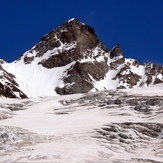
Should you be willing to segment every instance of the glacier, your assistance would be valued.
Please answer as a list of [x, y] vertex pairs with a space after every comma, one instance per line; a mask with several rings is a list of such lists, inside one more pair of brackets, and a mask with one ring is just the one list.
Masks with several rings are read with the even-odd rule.
[[[163, 159], [163, 126], [162, 122], [163, 100], [163, 92], [162, 90], [163, 84], [157, 84], [150, 87], [142, 88], [102, 91], [78, 94], [44, 97], [39, 97], [24, 99], [18, 99], [0, 98], [1, 107], [0, 109], [1, 115], [3, 114], [5, 118], [0, 120], [0, 152], [1, 162], [71, 162], [75, 163], [80, 162], [85, 163], [89, 162], [94, 163], [117, 163], [115, 162], [124, 163], [130, 162], [135, 163], [141, 162], [148, 163], [156, 162], [161, 163]], [[11, 109], [9, 113], [9, 108]]]

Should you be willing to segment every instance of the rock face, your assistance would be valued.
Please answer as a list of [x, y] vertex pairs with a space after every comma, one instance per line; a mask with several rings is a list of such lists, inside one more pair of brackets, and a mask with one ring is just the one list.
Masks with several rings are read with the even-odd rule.
[[[0, 66], [0, 95], [4, 97], [15, 98], [27, 98], [27, 96], [18, 88], [18, 84], [17, 83], [14, 79], [15, 77], [14, 75], [7, 72], [3, 69], [1, 65]], [[2, 64], [5, 62], [1, 60], [1, 64]]]
[[28, 51], [24, 53], [21, 57], [12, 64], [4, 63], [0, 63], [1, 67], [2, 75], [9, 76], [10, 84], [6, 83], [4, 87], [2, 77], [0, 81], [1, 85], [1, 95], [7, 97], [18, 97], [10, 92], [14, 91], [19, 92], [19, 96], [22, 98], [28, 96], [28, 97], [35, 96], [49, 96], [57, 94], [62, 94], [85, 93], [90, 91], [114, 89], [129, 88], [148, 86], [163, 82], [163, 67], [150, 63], [141, 66], [138, 61], [134, 59], [125, 59], [120, 45], [117, 45], [109, 51], [106, 47], [98, 38], [93, 28], [87, 25], [82, 23], [76, 19], [72, 19], [63, 23], [56, 29], [43, 36], [38, 44]]
[[[47, 59], [43, 59], [39, 64], [42, 64], [43, 67], [50, 68], [65, 66], [70, 63], [76, 61], [66, 72], [67, 77], [63, 76], [63, 80], [66, 85], [62, 88], [56, 87], [55, 91], [59, 94], [65, 94], [82, 93], [90, 91], [93, 87], [92, 81], [89, 75], [90, 75], [96, 80], [104, 79], [105, 75], [109, 69], [107, 64], [107, 60], [103, 59], [103, 62], [97, 62], [98, 57], [102, 56], [103, 58], [108, 51], [105, 46], [99, 41], [93, 28], [90, 27], [80, 22], [76, 19], [71, 19], [73, 20], [67, 21], [60, 26], [55, 30], [46, 35], [42, 38], [40, 43], [36, 45], [36, 46], [33, 50], [38, 51], [37, 56], [41, 56], [49, 50], [51, 50], [55, 48], [59, 48], [56, 55], [53, 55]], [[88, 59], [86, 58], [92, 58], [93, 62], [87, 61], [83, 61]]]
[[[100, 46], [100, 49], [104, 51], [104, 52], [108, 52], [107, 48], [99, 41], [93, 28], [90, 27], [80, 22], [76, 19], [75, 19], [70, 20], [65, 22], [56, 29], [52, 31], [43, 37], [40, 41], [31, 51], [31, 53], [36, 50], [37, 54], [36, 57], [41, 57], [48, 51], [56, 49], [57, 50], [53, 53], [56, 55], [51, 55], [47, 60], [47, 58], [42, 60], [39, 64], [42, 64], [43, 67], [50, 68], [64, 66], [72, 62], [72, 61], [76, 61], [82, 59], [86, 56], [87, 57], [91, 56], [93, 52], [91, 51], [94, 49], [98, 46]], [[25, 62], [25, 63], [29, 63], [33, 61], [35, 59], [32, 57], [27, 57], [26, 55]]]
[[105, 61], [100, 63], [99, 62], [89, 63], [83, 62], [85, 63], [76, 62], [74, 66], [69, 69], [68, 69], [66, 73], [67, 73], [68, 77], [63, 78], [64, 83], [68, 84], [66, 86], [61, 88], [57, 87], [56, 90], [57, 93], [60, 94], [66, 94], [81, 93], [85, 93], [89, 91], [93, 88], [93, 85], [92, 80], [90, 76], [92, 76], [95, 80], [99, 81], [100, 79], [104, 79], [105, 72], [106, 74], [109, 68]]
[[134, 59], [125, 59], [122, 55], [122, 51], [119, 45], [118, 45], [110, 51], [110, 57], [112, 60], [112, 62], [110, 62], [110, 66], [111, 70], [118, 70], [114, 73], [117, 74], [111, 79], [116, 80], [120, 81], [117, 88], [130, 88], [146, 86], [150, 86], [154, 84], [162, 83], [163, 81], [163, 68], [162, 66], [151, 63], [146, 64], [144, 65], [140, 65], [138, 61]]

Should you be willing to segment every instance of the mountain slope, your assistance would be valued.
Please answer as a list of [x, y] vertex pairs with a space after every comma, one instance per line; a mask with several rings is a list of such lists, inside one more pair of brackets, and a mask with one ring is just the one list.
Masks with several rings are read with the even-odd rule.
[[78, 94], [53, 97], [42, 97], [26, 99], [0, 99], [0, 136], [1, 162], [32, 162], [43, 163], [47, 162], [78, 163], [148, 163], [163, 163], [163, 125], [162, 121], [163, 105], [163, 84], [157, 84], [157, 85], [145, 88], [141, 88], [118, 90], [100, 91], [93, 93]]
[[6, 63], [4, 62], [6, 61], [0, 60], [0, 95], [4, 97], [15, 98], [17, 97], [22, 98], [27, 98], [27, 96], [20, 90], [16, 81], [15, 80], [15, 76], [13, 74], [9, 73], [3, 69], [2, 65]]
[[91, 91], [121, 88], [132, 88], [142, 86], [149, 86], [158, 83], [163, 82], [163, 67], [150, 63], [143, 65], [139, 65], [138, 61], [131, 59], [125, 59], [122, 53], [120, 46], [116, 45], [113, 49], [109, 51], [104, 44], [100, 42], [93, 28], [88, 26], [73, 18], [70, 20], [63, 23], [56, 29], [45, 35], [36, 46], [26, 52], [17, 60], [11, 63], [5, 63], [1, 64], [4, 70], [9, 73], [14, 75], [17, 86], [21, 91], [29, 97], [44, 96], [53, 96], [59, 94], [64, 94], [83, 93]]

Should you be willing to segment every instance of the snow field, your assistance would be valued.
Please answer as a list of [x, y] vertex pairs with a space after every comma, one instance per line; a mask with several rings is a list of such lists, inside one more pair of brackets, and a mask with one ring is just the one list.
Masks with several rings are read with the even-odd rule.
[[[148, 114], [134, 109], [134, 106], [125, 103], [125, 100], [138, 99], [138, 102], [145, 100], [150, 99], [149, 95], [154, 98], [163, 96], [161, 89], [163, 85], [159, 84], [152, 87], [139, 89], [114, 91], [104, 91], [86, 94], [80, 94], [51, 97], [45, 97], [31, 98], [22, 100], [18, 99], [14, 100], [4, 98], [0, 100], [1, 105], [3, 106], [7, 104], [22, 104], [22, 110], [13, 111], [13, 117], [0, 121], [0, 135], [7, 133], [6, 139], [6, 143], [3, 142], [4, 138], [0, 138], [1, 147], [3, 147], [0, 155], [1, 161], [6, 162], [71, 162], [75, 163], [100, 162], [104, 163], [110, 161], [111, 163], [118, 162], [138, 162], [142, 159], [142, 162], [162, 161], [163, 157], [162, 142], [162, 131], [157, 132], [147, 127], [154, 125], [161, 126], [161, 122], [162, 116], [161, 112], [162, 104], [151, 106]], [[122, 104], [114, 103], [117, 99], [121, 100]], [[125, 123], [129, 123], [127, 128]], [[110, 104], [106, 101], [111, 100]], [[22, 133], [18, 135], [18, 137], [16, 133]], [[160, 135], [158, 136], [153, 135], [153, 134]]]

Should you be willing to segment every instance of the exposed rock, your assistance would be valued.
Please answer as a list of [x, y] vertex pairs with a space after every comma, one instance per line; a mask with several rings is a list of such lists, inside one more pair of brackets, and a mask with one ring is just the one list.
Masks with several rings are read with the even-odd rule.
[[[67, 70], [67, 75], [62, 77], [65, 85], [62, 89], [58, 87], [55, 89], [58, 94], [64, 94], [83, 93], [87, 92], [93, 88], [93, 84], [92, 81], [93, 79], [97, 81], [104, 79], [105, 74], [109, 71], [109, 67], [107, 64], [107, 58], [105, 58], [104, 53], [108, 52], [107, 48], [99, 41], [93, 28], [90, 27], [80, 22], [76, 18], [72, 21], [67, 21], [59, 27], [43, 37], [40, 42], [33, 50], [38, 51], [37, 56], [41, 56], [48, 51], [58, 47], [62, 45], [73, 46], [73, 48], [68, 49], [64, 49], [58, 50], [56, 54], [51, 56], [47, 59], [44, 59], [38, 63], [47, 68], [49, 68], [65, 66], [70, 63], [76, 61], [76, 62], [71, 68]], [[91, 58], [96, 61], [92, 62], [79, 62], [83, 59], [87, 59], [87, 57], [91, 57]], [[100, 56], [104, 56], [104, 62], [97, 62], [96, 59]], [[96, 55], [94, 51], [98, 46], [98, 52]]]
[[121, 85], [116, 88], [118, 89], [126, 89], [126, 87], [122, 85]]
[[64, 88], [57, 88], [56, 90], [58, 94], [66, 94], [81, 93], [85, 93], [89, 91], [93, 88], [93, 85], [92, 80], [90, 76], [91, 75], [93, 79], [97, 80], [97, 81], [104, 78], [104, 74], [108, 71], [108, 67], [105, 62], [101, 63], [97, 62], [96, 64], [91, 63], [84, 63], [76, 62], [76, 64], [67, 71], [67, 77], [63, 78], [63, 80], [66, 85]]
[[107, 100], [106, 104], [108, 105], [112, 104], [112, 102], [109, 98], [109, 100]]
[[[133, 86], [137, 85], [138, 81], [139, 82], [141, 78], [142, 77], [137, 74], [130, 71], [130, 73], [128, 74], [118, 73], [116, 77], [112, 79], [114, 79], [114, 80], [118, 78], [119, 78], [119, 80], [123, 83], [127, 83], [127, 85], [129, 88], [133, 88]], [[123, 85], [120, 85], [118, 88], [122, 89], [125, 88]]]
[[139, 63], [137, 60], [133, 60], [135, 61], [131, 64], [134, 65], [132, 66], [139, 67], [140, 64]]
[[156, 77], [155, 82], [154, 80], [154, 84], [156, 84], [163, 83], [163, 80], [160, 79]]
[[[67, 21], [61, 25], [56, 29], [44, 36], [41, 40], [36, 46], [33, 50], [38, 51], [37, 56], [41, 56], [49, 50], [52, 50], [59, 47], [64, 45], [63, 49], [58, 50], [55, 55], [53, 55], [47, 59], [41, 61], [39, 64], [41, 64], [45, 67], [50, 68], [64, 66], [72, 62], [72, 61], [76, 61], [83, 58], [84, 57], [83, 53], [85, 53], [87, 57], [92, 55], [92, 50], [99, 46], [104, 52], [108, 52], [108, 50], [98, 39], [94, 29], [93, 28], [82, 23], [76, 19], [72, 20], [74, 21]], [[70, 49], [67, 49], [67, 47], [72, 46], [74, 45], [74, 47]]]
[[138, 101], [139, 100], [136, 100], [135, 98], [133, 99], [126, 100], [126, 103], [132, 105], [130, 106], [134, 105], [132, 106], [137, 105], [139, 104]]
[[120, 105], [122, 103], [120, 99], [116, 99], [114, 102], [114, 104]]
[[5, 109], [0, 106], [0, 120], [2, 120], [10, 118], [14, 115], [13, 114], [11, 110], [6, 108]]
[[24, 58], [24, 62], [25, 64], [29, 64], [34, 60], [34, 56], [30, 57], [26, 56]]
[[146, 101], [146, 105], [152, 105], [150, 106], [159, 105], [161, 101], [159, 100], [161, 99], [156, 98], [154, 99], [150, 99]]
[[163, 78], [161, 79], [157, 78], [158, 72], [162, 74], [162, 71], [163, 67], [159, 66], [157, 66], [157, 65], [150, 62], [151, 63], [146, 64], [145, 67], [145, 75], [147, 76], [147, 80], [146, 81], [147, 85], [149, 85], [153, 84], [153, 78], [155, 78], [154, 84], [155, 83], [159, 83], [163, 82]]
[[123, 63], [124, 63], [125, 59], [124, 57], [121, 58], [115, 61], [110, 63], [110, 68], [113, 70], [117, 68], [117, 67]]
[[142, 104], [135, 106], [134, 110], [139, 111], [137, 112], [142, 112], [146, 114], [150, 114], [151, 109], [148, 107]]
[[122, 55], [122, 51], [119, 44], [115, 46], [110, 52], [110, 57], [111, 59], [116, 58]]
[[[8, 153], [15, 150], [20, 150], [20, 148], [28, 145], [28, 146], [32, 144], [32, 143], [34, 144], [43, 142], [43, 138], [40, 136], [34, 133], [32, 133], [24, 129], [17, 127], [5, 126], [1, 126], [0, 129], [0, 148], [1, 152], [3, 151], [7, 151]], [[44, 142], [46, 141], [45, 139]]]
[[0, 95], [4, 97], [11, 98], [27, 98], [27, 97], [18, 87], [18, 85], [14, 78], [16, 77], [10, 73], [9, 73], [3, 69], [1, 65], [0, 66], [0, 73], [1, 71], [0, 76]]
[[[20, 98], [18, 97], [22, 98], [27, 98], [27, 96], [21, 91], [16, 87], [10, 83], [6, 83], [6, 85], [5, 85], [1, 83], [0, 84], [0, 95], [4, 97], [11, 98]], [[14, 93], [16, 92], [20, 95], [18, 96], [16, 96], [18, 95]]]
[[124, 139], [128, 139], [128, 136], [124, 134], [120, 133], [119, 132], [118, 136]]

